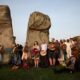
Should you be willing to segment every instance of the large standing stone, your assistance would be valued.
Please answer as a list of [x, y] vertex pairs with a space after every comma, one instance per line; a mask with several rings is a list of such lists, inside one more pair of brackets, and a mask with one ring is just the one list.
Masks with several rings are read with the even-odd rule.
[[4, 46], [6, 48], [11, 48], [14, 42], [13, 35], [12, 22], [10, 11], [9, 7], [6, 5], [0, 5], [0, 44]]
[[27, 37], [26, 41], [28, 42], [30, 48], [33, 44], [35, 42], [33, 41], [38, 41], [40, 45], [45, 39], [46, 43], [48, 43], [49, 39], [49, 29], [51, 26], [51, 22], [49, 16], [39, 12], [33, 12], [30, 16], [28, 26]]

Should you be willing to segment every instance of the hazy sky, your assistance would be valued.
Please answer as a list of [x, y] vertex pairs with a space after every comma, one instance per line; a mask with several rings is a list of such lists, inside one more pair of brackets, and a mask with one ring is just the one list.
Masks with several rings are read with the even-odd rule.
[[0, 5], [8, 5], [10, 8], [11, 12], [12, 22], [14, 34], [15, 37], [16, 35], [16, 42], [23, 44], [26, 40], [27, 29], [29, 17], [32, 12], [37, 11], [41, 12], [48, 15], [50, 17], [51, 21], [50, 35], [49, 35], [51, 40], [52, 36], [53, 37], [57, 39], [69, 38], [75, 36], [80, 35], [80, 0], [0, 0]]

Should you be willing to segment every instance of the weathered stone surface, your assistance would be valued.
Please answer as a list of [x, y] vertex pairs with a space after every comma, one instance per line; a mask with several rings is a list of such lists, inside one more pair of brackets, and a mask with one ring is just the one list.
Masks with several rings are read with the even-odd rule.
[[31, 48], [32, 44], [33, 46], [34, 41], [38, 41], [40, 45], [45, 39], [46, 43], [48, 43], [49, 39], [49, 29], [51, 26], [51, 22], [49, 16], [39, 12], [33, 12], [30, 16], [28, 25], [27, 38], [26, 40]]
[[2, 63], [4, 64], [8, 64], [10, 62], [11, 58], [11, 54], [10, 53], [6, 53], [6, 51], [3, 55]]
[[13, 35], [12, 23], [10, 11], [9, 7], [6, 5], [0, 5], [0, 44], [4, 46], [6, 48], [11, 48], [14, 42]]

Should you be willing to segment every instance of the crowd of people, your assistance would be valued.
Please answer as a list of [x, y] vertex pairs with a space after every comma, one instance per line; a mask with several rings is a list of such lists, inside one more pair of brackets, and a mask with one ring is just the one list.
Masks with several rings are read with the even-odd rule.
[[[68, 69], [72, 70], [73, 72], [76, 68], [76, 64], [78, 69], [79, 66], [80, 68], [80, 61], [79, 63], [80, 56], [79, 58], [80, 52], [80, 43], [76, 40], [71, 39], [63, 40], [57, 41], [59, 40], [52, 39], [52, 41], [47, 44], [45, 40], [43, 40], [42, 44], [39, 45], [38, 41], [36, 41], [34, 42], [32, 47], [30, 47], [28, 46], [28, 42], [26, 42], [24, 46], [18, 44], [14, 44], [13, 48], [11, 54], [12, 52], [11, 63], [13, 65], [12, 68], [13, 70], [19, 68], [21, 66], [23, 66], [24, 68], [28, 68], [31, 66], [30, 63], [31, 59], [32, 61], [33, 67], [37, 68], [40, 67], [50, 67], [52, 68], [56, 66], [57, 65], [61, 65]], [[1, 58], [2, 50], [1, 52], [2, 48], [0, 44], [0, 61], [1, 63]]]

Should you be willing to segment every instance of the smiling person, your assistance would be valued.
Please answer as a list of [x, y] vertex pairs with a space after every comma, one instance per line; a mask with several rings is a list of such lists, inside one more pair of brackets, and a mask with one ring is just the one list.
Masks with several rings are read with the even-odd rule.
[[34, 62], [34, 66], [38, 68], [39, 64], [39, 59], [40, 47], [38, 43], [38, 41], [35, 41], [33, 46], [32, 47], [32, 53], [34, 57], [33, 56]]

